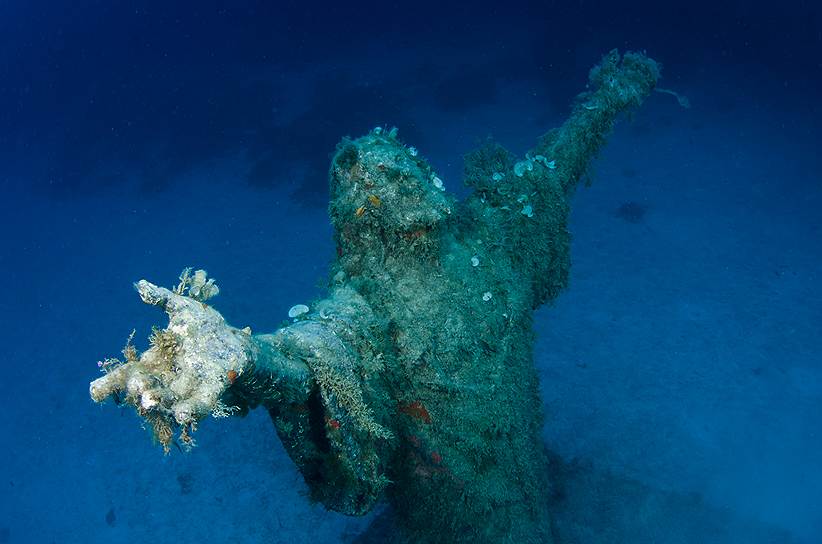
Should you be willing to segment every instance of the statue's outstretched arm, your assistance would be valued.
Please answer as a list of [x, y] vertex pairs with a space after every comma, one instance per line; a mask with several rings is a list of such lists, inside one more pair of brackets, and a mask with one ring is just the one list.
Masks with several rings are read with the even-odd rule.
[[[134, 284], [143, 302], [163, 308], [170, 318], [166, 329], [154, 329], [150, 338], [150, 348], [141, 354], [129, 342], [123, 352], [125, 360], [109, 359], [98, 363], [106, 374], [90, 383], [90, 395], [97, 403], [112, 397], [118, 402], [131, 405], [150, 423], [157, 441], [167, 450], [174, 440], [175, 431], [179, 430], [181, 442], [185, 445], [193, 444], [191, 434], [198, 422], [210, 415], [223, 416], [246, 409], [249, 405], [266, 404], [285, 399], [297, 402], [306, 398], [311, 384], [308, 368], [301, 360], [285, 358], [270, 346], [264, 337], [253, 337], [249, 328], [237, 329], [227, 324], [221, 315], [202, 298], [179, 289], [170, 290], [142, 280]], [[247, 381], [251, 387], [231, 396], [232, 401], [243, 400], [242, 404], [226, 404], [227, 391]]]
[[164, 308], [170, 319], [166, 329], [154, 329], [150, 339], [151, 347], [140, 355], [130, 342], [123, 351], [126, 361], [108, 359], [99, 363], [106, 374], [90, 384], [91, 399], [100, 402], [112, 397], [119, 403], [131, 405], [150, 426], [157, 441], [168, 451], [172, 444], [193, 446], [193, 433], [200, 421], [210, 416], [242, 415], [255, 406], [267, 407], [287, 451], [307, 479], [313, 497], [330, 508], [351, 514], [362, 514], [369, 510], [387, 483], [384, 470], [394, 442], [387, 411], [391, 408], [383, 381], [383, 332], [364, 300], [351, 290], [340, 286], [287, 326], [272, 334], [252, 335], [250, 328], [238, 329], [230, 326], [216, 310], [205, 302], [203, 291], [216, 288], [203, 272], [193, 288], [186, 285], [186, 272], [178, 289], [170, 290], [141, 279], [135, 286], [144, 302]]

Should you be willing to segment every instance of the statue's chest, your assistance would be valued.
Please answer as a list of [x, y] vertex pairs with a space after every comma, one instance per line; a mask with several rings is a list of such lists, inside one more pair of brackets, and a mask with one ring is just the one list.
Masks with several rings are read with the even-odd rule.
[[[467, 381], [479, 384], [505, 364], [505, 359], [516, 346], [525, 312], [517, 309], [518, 303], [511, 297], [512, 291], [499, 283], [485, 280], [468, 281], [452, 271], [418, 271], [412, 269], [403, 274], [394, 275], [390, 281], [386, 281], [377, 301], [370, 304], [383, 308], [389, 321], [390, 340], [394, 350], [400, 379], [420, 383], [450, 383], [454, 381]], [[484, 297], [486, 290], [496, 293]], [[474, 283], [487, 287], [480, 289]]]

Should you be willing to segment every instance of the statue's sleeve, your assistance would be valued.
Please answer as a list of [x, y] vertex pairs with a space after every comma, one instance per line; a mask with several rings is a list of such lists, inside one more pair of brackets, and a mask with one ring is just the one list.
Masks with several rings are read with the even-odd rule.
[[391, 408], [385, 376], [386, 355], [384, 330], [365, 302], [352, 288], [337, 288], [326, 298], [312, 305], [312, 310], [300, 316], [291, 324], [270, 335], [254, 336], [257, 353], [254, 368], [244, 374], [233, 402], [247, 409], [261, 404], [268, 410], [286, 450], [301, 472], [309, 487], [312, 499], [322, 503], [330, 509], [351, 515], [365, 514], [381, 496], [382, 491], [389, 481], [385, 474], [395, 442], [391, 426]]
[[[548, 170], [552, 171], [566, 194], [571, 192], [586, 170], [589, 164], [606, 142], [606, 137], [611, 131], [618, 116], [625, 111], [639, 107], [644, 99], [653, 91], [660, 76], [659, 64], [642, 54], [628, 52], [622, 58], [616, 50], [612, 50], [589, 74], [589, 90], [580, 94], [570, 117], [561, 127], [544, 135], [530, 155], [532, 159], [541, 154], [549, 164]], [[554, 160], [554, 168], [549, 167]]]
[[570, 195], [603, 145], [620, 113], [636, 107], [653, 91], [660, 76], [659, 64], [642, 54], [629, 52], [622, 56], [614, 49], [590, 71], [588, 90], [579, 95], [569, 118], [561, 127], [550, 131], [541, 137], [537, 145], [520, 160], [497, 144], [490, 142], [466, 156], [465, 182], [475, 190], [466, 205], [476, 236], [486, 238], [490, 244], [507, 248], [516, 268], [532, 286], [534, 308], [553, 298], [566, 286], [570, 264], [569, 255], [570, 239], [567, 229]]

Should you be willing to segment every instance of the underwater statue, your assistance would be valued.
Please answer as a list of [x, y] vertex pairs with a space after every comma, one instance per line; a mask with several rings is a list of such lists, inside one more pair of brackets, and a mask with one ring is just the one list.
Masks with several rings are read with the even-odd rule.
[[257, 406], [267, 409], [286, 450], [303, 475], [313, 499], [338, 512], [361, 516], [385, 498], [396, 516], [395, 542], [552, 543], [548, 477], [542, 440], [543, 414], [533, 356], [533, 311], [556, 297], [567, 284], [569, 268], [568, 200], [621, 112], [639, 105], [654, 88], [659, 77], [658, 64], [641, 54], [611, 52], [591, 71], [588, 90], [580, 95], [566, 124], [545, 134], [522, 160], [490, 141], [465, 157], [465, 183], [473, 189], [471, 196], [457, 203], [425, 160], [397, 139], [396, 131], [379, 128], [360, 138], [340, 142], [330, 168], [330, 213], [337, 249], [325, 298], [291, 308], [289, 324], [271, 334], [253, 334], [250, 328], [232, 328], [207, 301], [218, 289], [203, 271], [185, 271], [176, 287], [168, 290], [141, 279], [135, 286], [144, 302], [164, 309], [170, 318], [167, 328], [153, 330], [148, 351], [140, 353], [128, 342], [124, 361], [109, 359], [101, 363], [107, 373], [90, 384], [91, 397], [98, 403], [110, 397], [135, 407], [166, 450], [174, 440], [190, 445], [198, 422], [209, 416], [243, 415]]

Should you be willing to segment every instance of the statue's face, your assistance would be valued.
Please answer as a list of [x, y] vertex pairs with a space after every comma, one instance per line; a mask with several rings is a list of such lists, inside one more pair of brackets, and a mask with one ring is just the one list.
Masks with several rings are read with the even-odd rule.
[[[414, 149], [404, 146], [394, 137], [380, 130], [353, 141], [345, 140], [339, 145], [331, 167], [331, 211], [332, 221], [338, 232], [348, 235], [377, 234], [396, 234], [410, 237], [415, 233], [433, 230], [453, 209], [453, 199], [445, 193], [443, 183]], [[376, 240], [384, 238], [377, 235]]]

